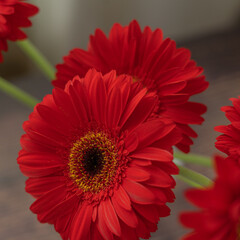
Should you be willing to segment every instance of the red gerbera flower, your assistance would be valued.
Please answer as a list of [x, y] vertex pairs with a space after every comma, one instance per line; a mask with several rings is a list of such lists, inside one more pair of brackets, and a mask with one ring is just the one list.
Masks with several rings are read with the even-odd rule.
[[103, 76], [94, 70], [90, 70], [82, 80], [77, 76], [67, 84], [64, 90], [58, 88], [54, 89], [52, 95], [47, 95], [42, 102], [36, 106], [28, 121], [23, 124], [26, 134], [22, 136], [21, 141], [22, 149], [19, 154], [18, 161], [21, 171], [29, 178], [26, 183], [26, 191], [38, 199], [29, 208], [38, 215], [39, 222], [54, 224], [56, 229], [61, 235], [63, 239], [77, 240], [82, 239], [118, 239], [131, 240], [150, 237], [150, 232], [156, 231], [159, 218], [168, 216], [170, 211], [165, 203], [174, 201], [174, 195], [171, 190], [176, 184], [171, 174], [177, 174], [178, 170], [172, 161], [172, 147], [181, 137], [172, 121], [166, 119], [154, 119], [146, 121], [157, 103], [156, 95], [150, 93], [146, 94], [147, 90], [132, 82], [132, 78], [124, 74], [117, 77], [114, 71]]
[[31, 26], [31, 22], [28, 18], [34, 15], [38, 12], [38, 8], [32, 4], [26, 3], [21, 0], [0, 0], [0, 63], [3, 60], [1, 51], [8, 51], [7, 40], [15, 41], [20, 40], [27, 38], [26, 34], [19, 28], [23, 27], [27, 27]]
[[221, 126], [215, 127], [215, 130], [224, 134], [218, 137], [217, 136], [216, 148], [230, 156], [234, 157], [234, 158], [239, 160], [239, 164], [240, 162], [240, 97], [236, 98], [231, 98], [230, 100], [232, 101], [233, 105], [234, 106], [230, 106], [222, 107], [222, 111], [224, 111], [226, 116], [229, 120], [231, 124], [227, 126]]
[[240, 169], [233, 159], [226, 160], [221, 157], [216, 157], [215, 159], [217, 170], [217, 178], [215, 181], [213, 186], [207, 189], [196, 189], [187, 191], [186, 196], [190, 201], [201, 209], [199, 212], [193, 212], [183, 213], [180, 217], [181, 222], [187, 227], [194, 229], [194, 232], [184, 237], [183, 240], [236, 240], [240, 239]]
[[182, 141], [177, 146], [185, 152], [189, 152], [189, 146], [193, 143], [190, 137], [197, 137], [197, 135], [189, 126], [189, 124], [201, 124], [204, 120], [201, 116], [206, 110], [205, 106], [201, 104], [189, 101], [190, 97], [205, 90], [209, 86], [202, 74], [203, 68], [197, 67], [194, 61], [190, 59], [190, 51], [183, 48], [176, 48], [176, 43], [172, 40], [168, 38], [163, 40], [162, 30], [158, 29], [153, 31], [147, 26], [142, 32], [137, 22], [133, 20], [128, 26], [124, 27], [116, 23], [112, 28], [108, 39], [100, 29], [96, 30], [95, 35], [90, 37], [90, 41], [88, 51], [77, 49], [72, 50], [68, 56], [64, 57], [64, 63], [57, 65], [57, 78], [52, 84], [57, 87], [64, 88], [65, 84], [76, 75], [84, 76], [88, 69], [93, 67], [102, 72], [106, 73], [113, 69], [117, 71], [117, 74], [128, 74], [132, 76], [134, 82], [139, 81], [150, 91], [156, 92], [159, 97], [159, 103], [157, 111], [157, 115], [165, 116], [173, 120], [181, 131], [183, 136]]

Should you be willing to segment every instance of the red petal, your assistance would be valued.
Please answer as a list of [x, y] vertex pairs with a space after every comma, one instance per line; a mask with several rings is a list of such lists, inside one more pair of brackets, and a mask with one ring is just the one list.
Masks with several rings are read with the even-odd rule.
[[93, 209], [92, 217], [92, 221], [95, 222], [97, 218], [97, 214], [98, 208], [96, 205]]
[[52, 154], [52, 149], [48, 148], [47, 148], [31, 140], [27, 135], [28, 134], [24, 134], [23, 136], [22, 134], [20, 141], [21, 147], [22, 147], [24, 151], [29, 152], [44, 152]]
[[132, 209], [131, 205], [131, 201], [130, 201], [129, 197], [123, 187], [120, 184], [119, 188], [114, 194], [112, 198], [116, 200], [121, 207], [127, 210], [131, 210]]
[[202, 224], [205, 219], [206, 216], [201, 212], [188, 212], [186, 213], [182, 213], [180, 216], [180, 220], [183, 225], [184, 223], [184, 226], [191, 228], [198, 228], [196, 229], [202, 228]]
[[113, 233], [118, 236], [121, 236], [121, 230], [117, 215], [109, 198], [99, 204], [102, 204], [103, 206], [103, 210], [104, 214], [103, 216], [106, 222], [106, 224], [112, 233]]
[[205, 81], [205, 76], [201, 76], [199, 77], [193, 78], [192, 80], [188, 80], [187, 82], [187, 86], [183, 89], [183, 92], [188, 93], [191, 95], [194, 95], [202, 92], [208, 88], [209, 84], [209, 83]]
[[74, 219], [73, 220], [71, 234], [71, 239], [87, 239], [89, 236], [89, 232], [91, 223], [92, 211], [93, 209], [91, 205], [84, 204], [80, 206], [79, 207], [79, 208], [75, 215]]
[[109, 64], [109, 60], [111, 60], [106, 57], [108, 57], [106, 53], [109, 52], [111, 52], [111, 46], [109, 46], [109, 41], [105, 35], [102, 31], [101, 29], [96, 29], [95, 32], [95, 36], [90, 36], [90, 43], [96, 56], [98, 56], [98, 57], [102, 63], [102, 64], [108, 66]]
[[168, 105], [168, 106], [183, 104], [187, 102], [190, 96], [187, 94], [170, 94], [167, 96], [165, 96], [160, 99], [161, 103]]
[[141, 184], [130, 180], [124, 179], [123, 183], [122, 185], [127, 192], [129, 196], [134, 202], [142, 204], [149, 204], [154, 202], [155, 201], [155, 197], [151, 191]]
[[[157, 97], [155, 96], [144, 96], [135, 108], [134, 110], [128, 118], [123, 127], [122, 126], [123, 130], [126, 129], [130, 132], [133, 129], [137, 127], [137, 126], [145, 121], [153, 111], [154, 107], [155, 108], [157, 101]], [[143, 110], [144, 108], [144, 112]]]
[[174, 124], [169, 120], [165, 120], [155, 119], [146, 122], [142, 124], [134, 130], [131, 134], [136, 134], [138, 138], [139, 141], [138, 148], [141, 149], [147, 146], [148, 146], [162, 138], [168, 134], [175, 128], [175, 124]]
[[69, 228], [72, 222], [73, 216], [74, 218], [74, 212], [77, 210], [73, 208], [71, 213], [67, 215], [62, 216], [57, 219], [55, 224], [54, 226], [57, 232], [61, 233], [59, 234], [68, 235], [62, 239], [66, 240], [69, 238]]
[[61, 176], [49, 176], [51, 177], [34, 178], [30, 178], [26, 181], [26, 185], [25, 190], [29, 193], [35, 197], [38, 197], [51, 190], [59, 186], [60, 185], [64, 185], [62, 184], [66, 181], [65, 177]]
[[170, 118], [173, 120], [178, 123], [187, 124], [201, 124], [204, 120], [200, 115], [206, 112], [206, 108], [205, 105], [198, 103], [193, 102], [190, 102], [183, 104], [176, 107], [170, 107], [163, 113], [165, 114]]
[[112, 203], [117, 214], [120, 219], [127, 225], [133, 228], [135, 228], [137, 226], [138, 222], [137, 218], [132, 208], [129, 210], [127, 210], [120, 205], [116, 198], [112, 197]]
[[146, 223], [144, 222], [142, 217], [138, 214], [138, 225], [136, 229], [136, 234], [137, 232], [138, 237], [140, 237], [144, 239], [149, 239], [151, 235], [150, 234], [150, 229], [148, 229], [148, 227]]
[[170, 152], [172, 151], [172, 146], [177, 144], [182, 138], [182, 134], [180, 130], [176, 128], [174, 128], [171, 132], [153, 144], [152, 146], [155, 147], [159, 148], [164, 149]]
[[24, 165], [31, 167], [46, 167], [55, 166], [57, 165], [62, 166], [64, 165], [63, 161], [59, 156], [55, 154], [51, 154], [46, 152], [35, 153], [31, 153], [21, 152], [21, 154], [19, 154], [18, 163]]
[[[110, 128], [114, 128], [119, 125], [118, 124], [118, 123], [122, 114], [122, 95], [119, 88], [113, 88], [109, 94], [108, 97], [107, 101], [107, 105], [108, 109], [107, 110], [107, 116], [106, 118], [107, 122], [107, 126]], [[104, 109], [103, 111], [105, 111]]]
[[73, 195], [72, 196], [62, 201], [58, 204], [57, 203], [54, 207], [50, 208], [45, 212], [41, 214], [38, 214], [38, 220], [43, 223], [56, 221], [55, 220], [62, 216], [65, 216], [72, 213], [73, 210], [78, 203], [78, 199], [77, 196]]
[[175, 180], [167, 173], [158, 167], [154, 166], [150, 166], [145, 169], [150, 173], [151, 177], [148, 181], [145, 182], [145, 183], [152, 186], [161, 187], [174, 187], [175, 185]]
[[162, 94], [166, 95], [176, 93], [183, 89], [186, 85], [186, 82], [184, 81], [176, 83], [171, 83], [161, 87], [158, 92], [159, 94], [164, 95]]
[[202, 208], [210, 207], [212, 205], [212, 201], [211, 200], [213, 196], [214, 193], [209, 189], [189, 189], [191, 190], [187, 190], [185, 193], [186, 198], [190, 201], [195, 205]]
[[165, 189], [162, 188], [149, 186], [150, 190], [153, 192], [157, 199], [157, 204], [165, 204], [167, 202], [171, 202], [169, 201], [168, 200], [168, 199], [165, 193], [164, 192]]
[[66, 93], [66, 92], [59, 88], [55, 88], [57, 89], [53, 89], [53, 97], [55, 102], [58, 107], [68, 118], [76, 127], [78, 123], [79, 125], [79, 121], [83, 120], [79, 117], [78, 112], [74, 107], [71, 101], [70, 95]]
[[152, 165], [152, 162], [150, 160], [146, 160], [140, 159], [132, 158], [130, 164], [130, 166], [148, 166]]
[[45, 105], [40, 104], [36, 106], [36, 110], [42, 118], [43, 119], [50, 124], [54, 126], [56, 125], [64, 131], [69, 131], [70, 128], [71, 130], [71, 126], [69, 122], [67, 121], [66, 120], [66, 116], [62, 113], [50, 107]]
[[129, 225], [124, 224], [126, 223], [121, 222], [121, 227], [122, 231], [121, 238], [123, 240], [139, 240], [139, 239], [136, 234], [135, 227], [137, 226], [133, 227], [135, 228], [129, 227]]
[[131, 100], [126, 106], [122, 115], [121, 118], [119, 125], [121, 128], [124, 125], [135, 109], [138, 105], [139, 103], [146, 93], [147, 90], [145, 88], [143, 89], [139, 92], [138, 92], [136, 96], [134, 96]]
[[159, 213], [159, 217], [165, 217], [169, 216], [171, 211], [169, 207], [165, 205], [159, 205], [161, 206], [157, 206], [159, 207], [157, 208]]
[[138, 138], [136, 133], [133, 133], [129, 135], [125, 138], [125, 145], [126, 149], [130, 152], [134, 151], [137, 147], [139, 142], [138, 139]]
[[172, 161], [173, 157], [171, 153], [165, 150], [157, 148], [149, 147], [148, 147], [141, 150], [139, 150], [129, 156], [132, 157], [137, 158], [139, 159], [155, 161], [166, 162]]
[[99, 204], [98, 209], [98, 213], [97, 226], [100, 233], [105, 240], [112, 240], [113, 238], [112, 232], [109, 229], [106, 224], [104, 216], [104, 212], [102, 204]]
[[105, 117], [106, 107], [106, 89], [104, 81], [103, 83], [102, 75], [98, 73], [95, 72], [94, 76], [94, 80], [93, 78], [91, 79], [93, 81], [89, 81], [90, 79], [87, 78], [87, 74], [86, 77], [86, 79], [91, 83], [89, 87], [89, 96], [90, 96], [92, 112], [96, 121], [103, 123], [105, 123], [106, 115]]
[[9, 7], [5, 6], [1, 6], [0, 13], [2, 15], [9, 15], [14, 13], [14, 7], [10, 7], [9, 5]]
[[90, 233], [90, 239], [88, 240], [104, 240], [104, 239], [100, 233], [98, 229], [96, 224], [92, 224], [91, 226]]
[[74, 106], [81, 122], [84, 123], [86, 123], [92, 119], [92, 115], [91, 110], [89, 103], [89, 97], [85, 87], [78, 81], [76, 80], [77, 81], [73, 81], [73, 86], [69, 86], [69, 90], [72, 100]]
[[150, 174], [143, 169], [136, 167], [128, 167], [126, 170], [126, 177], [131, 180], [133, 181], [140, 182], [148, 180], [150, 178]]
[[145, 205], [137, 204], [133, 204], [133, 208], [141, 215], [149, 221], [153, 223], [157, 223], [159, 219], [159, 216], [157, 207], [153, 205]]
[[58, 157], [48, 153], [37, 154], [33, 154], [29, 153], [29, 154], [20, 155], [17, 160], [20, 168], [24, 175], [31, 177], [39, 177], [46, 176], [52, 174], [61, 170], [65, 165]]
[[48, 192], [42, 196], [38, 199], [31, 205], [30, 210], [35, 213], [38, 214], [44, 213], [50, 209], [55, 207], [55, 206], [63, 201], [64, 201], [65, 198], [67, 193], [66, 187], [65, 185], [61, 185], [56, 188]]

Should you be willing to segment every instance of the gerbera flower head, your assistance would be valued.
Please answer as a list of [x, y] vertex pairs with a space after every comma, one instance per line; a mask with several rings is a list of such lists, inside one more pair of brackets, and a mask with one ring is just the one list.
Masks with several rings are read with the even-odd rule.
[[32, 25], [29, 19], [28, 18], [38, 13], [38, 8], [32, 4], [26, 3], [21, 0], [0, 0], [0, 63], [3, 60], [1, 51], [8, 51], [7, 40], [15, 41], [20, 40], [27, 38], [26, 34], [19, 28], [25, 27], [29, 27]]
[[80, 49], [73, 49], [68, 56], [64, 57], [64, 63], [57, 65], [57, 69], [56, 80], [52, 82], [54, 86], [63, 88], [69, 79], [72, 79], [74, 75], [84, 76], [88, 69], [93, 67], [102, 72], [106, 73], [113, 69], [119, 74], [126, 74], [131, 75], [134, 82], [141, 82], [150, 92], [156, 92], [159, 98], [159, 103], [154, 115], [167, 117], [175, 122], [177, 126], [181, 131], [183, 137], [181, 142], [176, 145], [185, 152], [189, 152], [189, 146], [193, 143], [190, 137], [197, 137], [197, 134], [189, 126], [189, 124], [201, 124], [204, 119], [200, 116], [206, 111], [206, 107], [202, 104], [189, 101], [190, 97], [205, 90], [209, 86], [202, 74], [203, 68], [196, 66], [195, 62], [190, 59], [190, 51], [184, 48], [176, 48], [176, 43], [172, 40], [168, 38], [164, 40], [162, 32], [159, 28], [154, 31], [147, 27], [142, 31], [138, 23], [134, 20], [129, 25], [124, 27], [119, 24], [115, 24], [112, 28], [108, 37], [99, 29], [96, 30], [95, 35], [90, 36], [89, 46], [87, 51]]
[[77, 76], [67, 84], [64, 90], [59, 88], [54, 89], [52, 95], [47, 95], [40, 104], [36, 106], [33, 112], [23, 126], [26, 133], [21, 139], [22, 149], [19, 154], [18, 161], [21, 171], [29, 178], [26, 183], [26, 191], [36, 198], [30, 209], [37, 214], [40, 222], [54, 224], [56, 230], [61, 234], [62, 238], [74, 240], [83, 239], [118, 239], [131, 240], [150, 237], [150, 232], [156, 231], [159, 218], [168, 216], [170, 211], [165, 203], [174, 201], [174, 195], [171, 190], [176, 184], [171, 174], [177, 174], [178, 170], [172, 161], [172, 146], [182, 138], [174, 123], [168, 119], [159, 118], [146, 121], [158, 102], [157, 96], [147, 92], [146, 88], [139, 87], [140, 83], [134, 83], [129, 75], [117, 75], [114, 70], [104, 76], [94, 70], [90, 70], [83, 79]]
[[240, 163], [240, 97], [236, 98], [230, 98], [231, 102], [232, 100], [233, 106], [228, 106], [222, 107], [222, 111], [226, 113], [225, 114], [228, 119], [228, 120], [232, 123], [226, 126], [219, 126], [215, 127], [215, 130], [219, 132], [224, 133], [218, 137], [217, 136], [216, 148], [225, 153], [229, 156], [234, 158], [235, 159]]
[[194, 212], [195, 211], [183, 213], [180, 217], [180, 219], [183, 225], [194, 230], [193, 232], [192, 232], [181, 239], [188, 240], [236, 240], [240, 239], [240, 169], [235, 161], [232, 159], [227, 160], [221, 157], [216, 157], [215, 160], [217, 172], [217, 177], [213, 186], [206, 189], [200, 189], [188, 190], [186, 193], [186, 198], [201, 210]]

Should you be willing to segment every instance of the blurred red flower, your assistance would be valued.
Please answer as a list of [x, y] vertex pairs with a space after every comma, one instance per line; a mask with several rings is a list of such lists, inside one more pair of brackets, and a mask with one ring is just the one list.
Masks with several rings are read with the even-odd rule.
[[174, 123], [168, 119], [159, 118], [146, 121], [157, 103], [157, 97], [132, 81], [132, 77], [125, 75], [117, 75], [114, 70], [104, 76], [94, 70], [90, 70], [84, 78], [76, 77], [66, 85], [65, 89], [55, 88], [52, 95], [47, 95], [42, 102], [36, 106], [33, 112], [23, 126], [26, 133], [21, 139], [22, 149], [19, 154], [18, 163], [23, 174], [29, 177], [26, 183], [26, 191], [37, 199], [31, 206], [32, 212], [36, 213], [40, 222], [54, 224], [56, 231], [60, 233], [63, 239], [75, 240], [80, 239], [113, 239], [132, 240], [141, 238], [148, 239], [151, 232], [156, 231], [159, 218], [170, 215], [170, 210], [165, 203], [174, 201], [174, 195], [171, 189], [175, 186], [175, 182], [171, 174], [178, 174], [178, 169], [172, 161], [172, 146], [182, 138]]
[[240, 239], [240, 169], [236, 162], [232, 159], [227, 160], [221, 157], [216, 157], [215, 160], [216, 164], [217, 176], [213, 186], [206, 189], [201, 189], [187, 190], [186, 195], [187, 199], [201, 209], [196, 212], [188, 212], [184, 213], [179, 217], [184, 226], [194, 229], [194, 232], [183, 237], [184, 240], [236, 240]]
[[1, 0], [0, 3], [0, 62], [4, 61], [3, 60], [2, 53], [1, 51], [8, 51], [7, 40], [15, 41], [20, 40], [27, 38], [26, 34], [19, 28], [25, 27], [29, 27], [32, 25], [29, 19], [28, 18], [38, 13], [38, 8], [32, 4], [26, 3], [21, 0]]
[[230, 98], [231, 102], [232, 100], [233, 106], [228, 106], [222, 107], [222, 111], [226, 113], [225, 114], [228, 119], [231, 123], [230, 125], [224, 126], [219, 126], [215, 127], [215, 130], [219, 132], [224, 133], [218, 137], [217, 136], [217, 141], [215, 144], [216, 148], [225, 153], [229, 156], [234, 158], [235, 159], [240, 163], [240, 97], [236, 98]]
[[208, 83], [205, 81], [205, 77], [200, 74], [204, 71], [201, 67], [197, 67], [195, 62], [190, 59], [190, 51], [183, 48], [176, 48], [176, 43], [172, 40], [168, 38], [163, 41], [163, 35], [160, 29], [153, 31], [147, 26], [142, 32], [136, 20], [132, 21], [129, 26], [123, 27], [117, 23], [112, 27], [108, 39], [100, 29], [97, 29], [94, 35], [90, 37], [89, 47], [87, 51], [80, 49], [73, 49], [68, 56], [64, 57], [64, 63], [57, 65], [57, 78], [52, 84], [57, 87], [64, 88], [65, 84], [76, 75], [83, 77], [89, 68], [95, 68], [104, 74], [113, 69], [117, 71], [117, 74], [128, 74], [132, 76], [134, 82], [141, 82], [150, 92], [156, 92], [159, 98], [159, 102], [158, 107], [155, 112], [158, 116], [165, 116], [173, 120], [181, 131], [183, 136], [182, 141], [176, 146], [185, 152], [189, 152], [189, 146], [193, 143], [190, 137], [197, 137], [197, 133], [189, 127], [189, 124], [200, 124], [205, 120], [200, 116], [206, 111], [206, 107], [202, 104], [188, 101], [190, 97], [203, 91], [208, 87]]

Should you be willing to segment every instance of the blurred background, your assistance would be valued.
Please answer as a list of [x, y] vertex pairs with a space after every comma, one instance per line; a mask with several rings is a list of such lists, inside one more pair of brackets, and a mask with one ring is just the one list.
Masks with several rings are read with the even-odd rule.
[[[152, 29], [162, 28], [165, 36], [176, 40], [178, 46], [189, 48], [192, 52], [192, 57], [200, 66], [204, 67], [206, 77], [210, 84], [209, 90], [192, 99], [204, 103], [208, 106], [208, 112], [204, 116], [206, 120], [202, 126], [195, 128], [199, 135], [191, 151], [200, 154], [213, 155], [215, 151], [214, 146], [215, 139], [218, 134], [213, 131], [214, 126], [228, 123], [220, 110], [221, 106], [230, 105], [228, 98], [240, 96], [240, 0], [234, 0], [150, 0], [123, 0], [119, 1], [113, 0], [48, 0], [34, 1], [30, 2], [40, 7], [40, 13], [32, 19], [33, 27], [26, 30], [30, 40], [40, 49], [53, 65], [62, 62], [62, 57], [75, 47], [86, 48], [90, 34], [94, 33], [96, 28], [101, 28], [107, 35], [112, 25], [116, 22], [126, 25], [133, 19], [137, 19], [142, 27], [149, 25]], [[36, 217], [28, 209], [33, 199], [24, 192], [24, 183], [25, 179], [21, 174], [16, 163], [17, 154], [20, 149], [19, 140], [23, 132], [21, 127], [31, 111], [26, 107], [0, 92], [0, 239], [13, 240], [51, 239], [52, 240], [61, 239], [51, 226], [38, 223]], [[4, 56], [4, 61], [0, 66], [0, 75], [40, 99], [46, 94], [51, 92], [51, 85], [44, 76], [28, 59], [18, 48], [15, 43], [9, 43], [9, 51]], [[172, 212], [172, 216], [161, 220], [158, 231], [154, 233], [152, 239], [157, 240], [172, 240], [179, 239], [185, 231], [177, 221], [179, 211], [192, 208], [184, 199], [182, 192], [189, 186], [177, 180], [177, 186], [175, 190], [177, 199], [175, 203], [170, 205]], [[209, 176], [213, 177], [212, 171], [205, 168], [194, 168]]]

